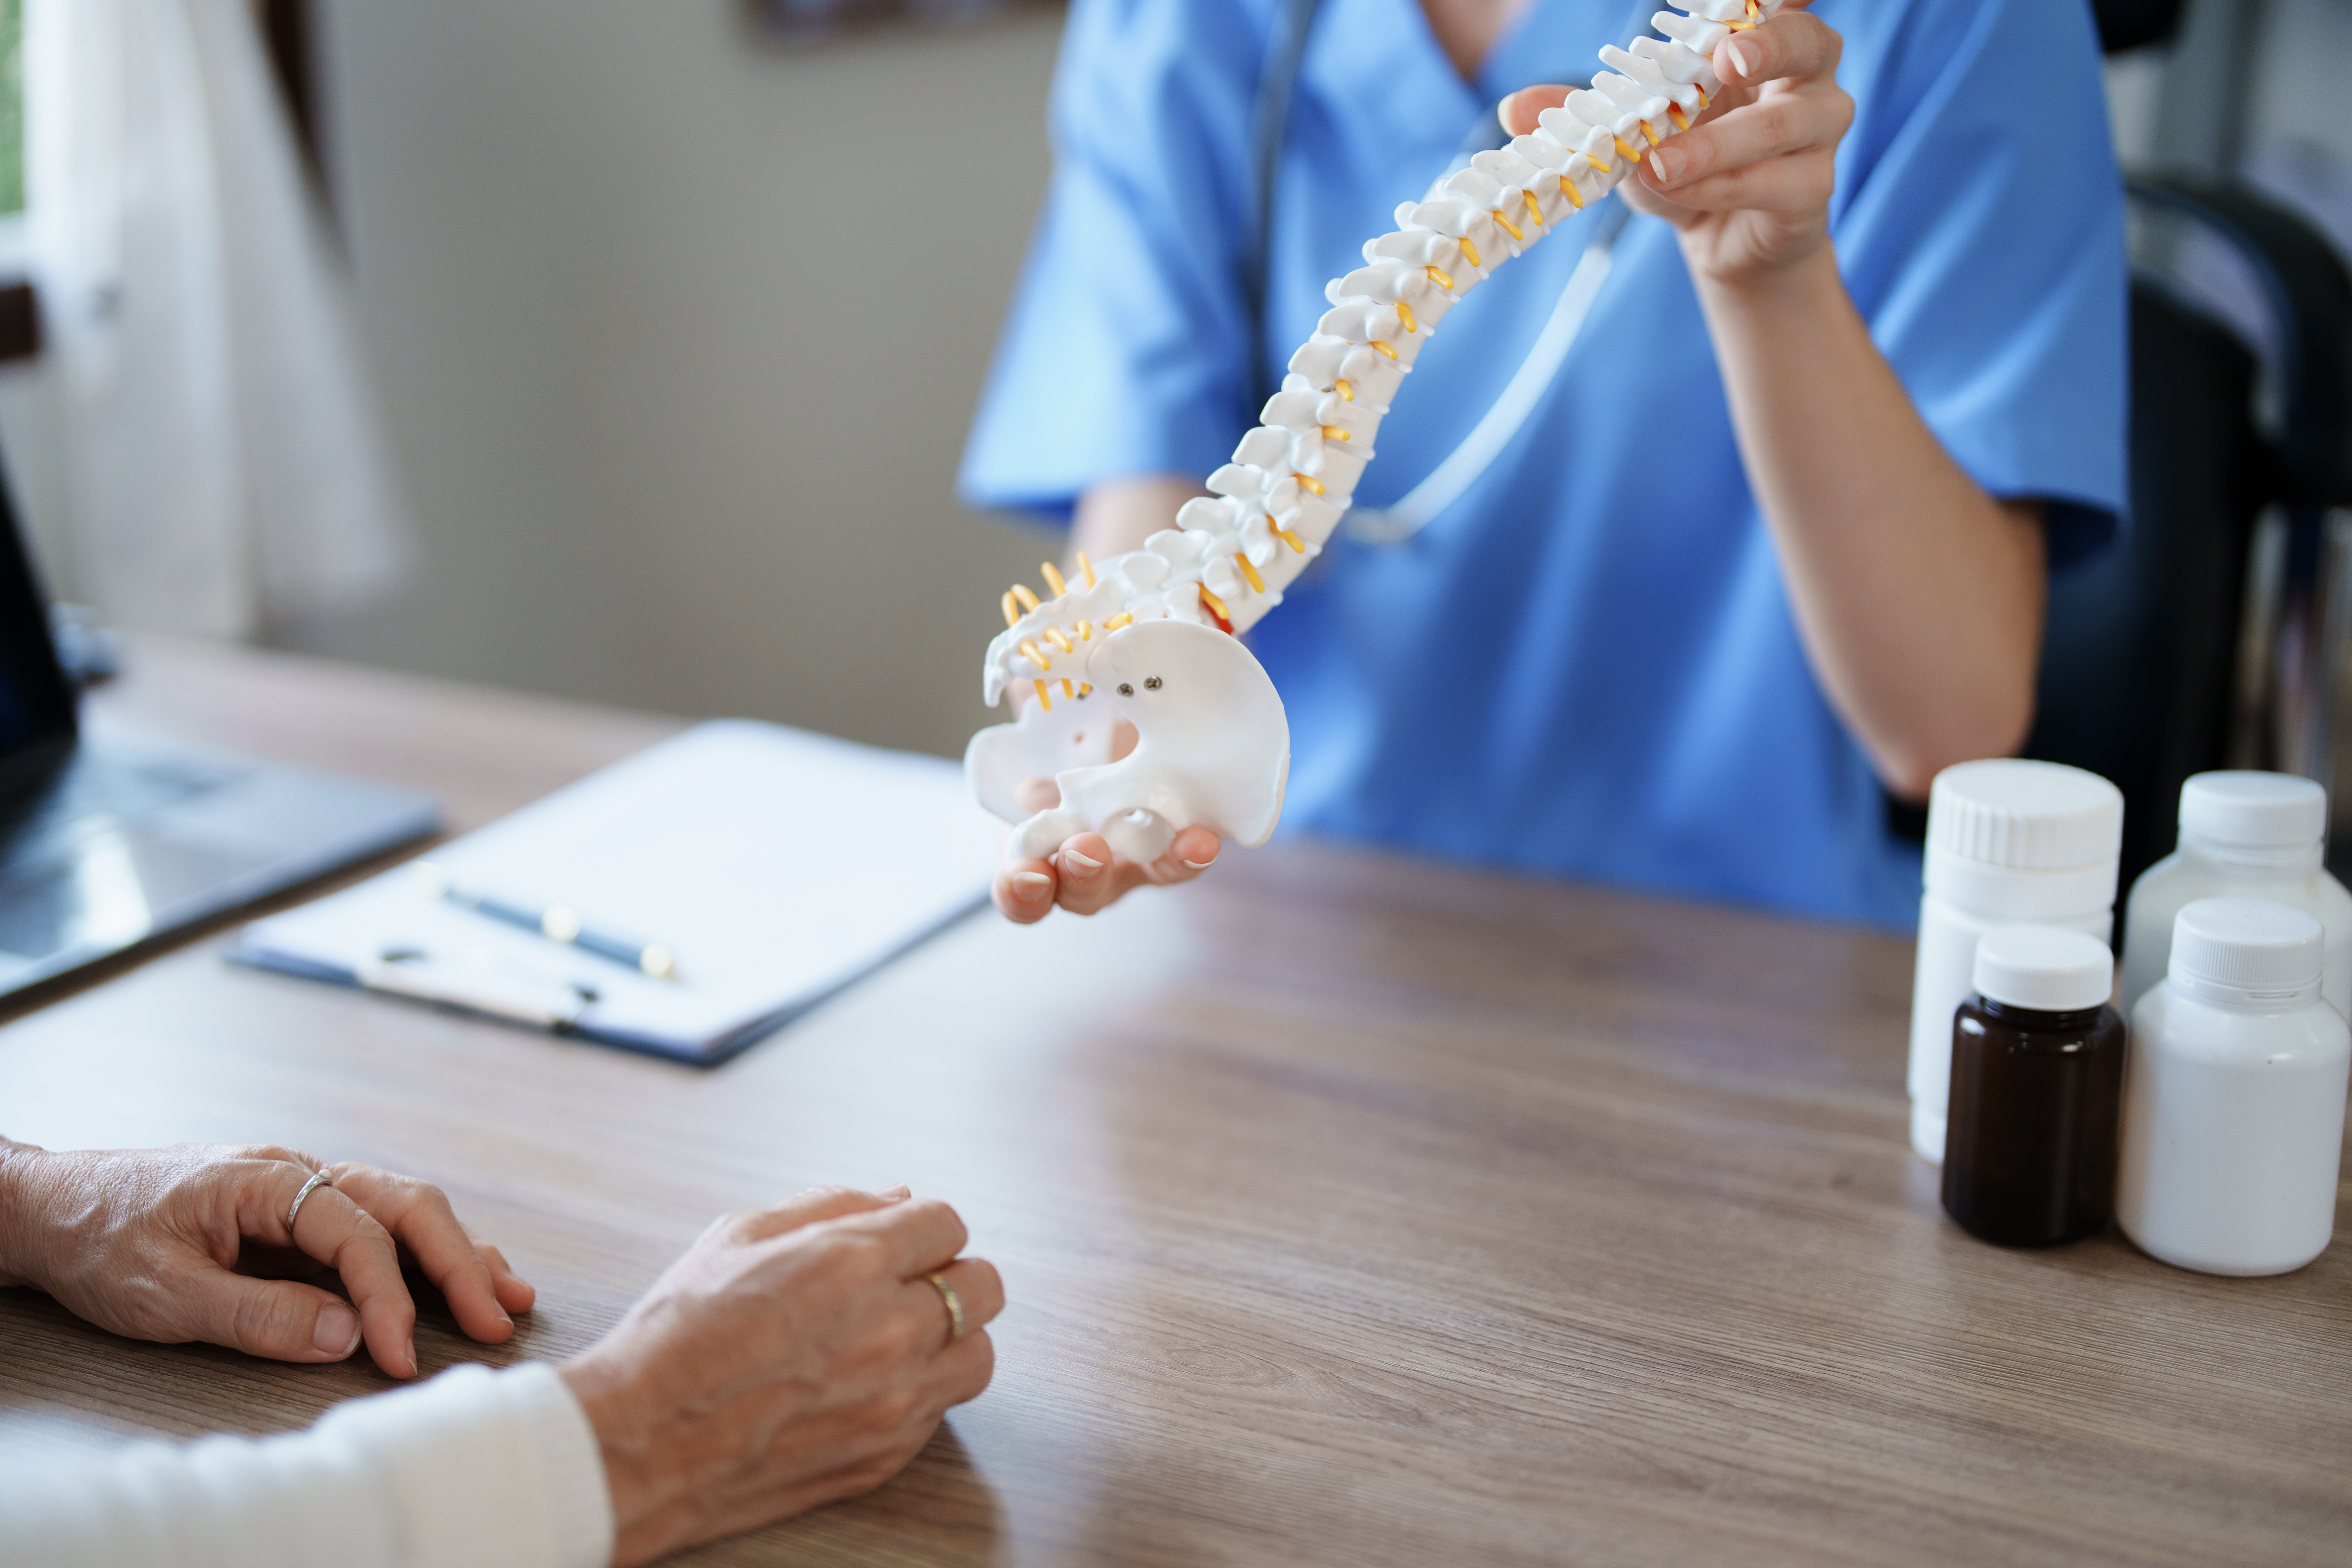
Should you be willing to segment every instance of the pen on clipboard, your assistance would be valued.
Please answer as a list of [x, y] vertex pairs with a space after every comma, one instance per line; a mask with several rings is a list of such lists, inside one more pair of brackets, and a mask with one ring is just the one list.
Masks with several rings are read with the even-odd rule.
[[562, 904], [534, 907], [509, 900], [457, 883], [443, 868], [431, 862], [419, 862], [418, 878], [435, 896], [482, 915], [631, 967], [655, 979], [677, 980], [677, 953], [667, 944], [656, 941], [639, 942], [600, 930], [587, 923], [578, 911]]

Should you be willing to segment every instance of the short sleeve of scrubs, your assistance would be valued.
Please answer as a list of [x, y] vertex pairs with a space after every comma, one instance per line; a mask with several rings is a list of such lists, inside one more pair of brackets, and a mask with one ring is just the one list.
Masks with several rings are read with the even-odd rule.
[[1846, 287], [1926, 421], [1955, 458], [1992, 495], [2050, 500], [2053, 565], [2062, 565], [2110, 537], [2124, 503], [2126, 305], [2120, 180], [2114, 164], [2089, 8], [2076, 0], [1922, 0], [1910, 5], [1819, 6], [1824, 18], [1853, 31], [1842, 78], [1857, 100], [1857, 118], [1843, 147], [1832, 226]]

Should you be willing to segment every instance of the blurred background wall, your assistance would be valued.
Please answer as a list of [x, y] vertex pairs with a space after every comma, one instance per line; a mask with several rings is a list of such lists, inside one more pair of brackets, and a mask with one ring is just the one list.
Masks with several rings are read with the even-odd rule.
[[788, 50], [760, 42], [730, 0], [328, 0], [320, 34], [329, 174], [357, 278], [362, 321], [422, 552], [411, 582], [383, 607], [336, 625], [284, 628], [281, 642], [363, 660], [675, 711], [752, 713], [883, 743], [958, 752], [978, 719], [978, 649], [1000, 621], [996, 597], [1053, 547], [1038, 531], [964, 513], [951, 497], [954, 466], [1047, 174], [1043, 114], [1059, 13], [1034, 13], [967, 27], [884, 32]]
[[[733, 0], [312, 0], [325, 171], [355, 277], [362, 330], [419, 551], [409, 581], [379, 606], [325, 624], [272, 626], [270, 641], [375, 663], [674, 711], [762, 715], [869, 741], [955, 752], [980, 717], [974, 673], [1002, 587], [1058, 547], [1043, 531], [961, 510], [951, 477], [1047, 174], [1043, 108], [1062, 14], [1044, 7], [968, 26], [891, 28], [795, 49], [760, 40]], [[2128, 163], [2247, 171], [2352, 247], [2352, 100], [2336, 83], [2352, 53], [2352, 6], [2344, 0], [2194, 0], [2182, 35], [2110, 67], [2118, 141]], [[74, 593], [70, 489], [46, 460], [57, 418], [36, 364], [0, 372], [0, 426], [57, 587]]]

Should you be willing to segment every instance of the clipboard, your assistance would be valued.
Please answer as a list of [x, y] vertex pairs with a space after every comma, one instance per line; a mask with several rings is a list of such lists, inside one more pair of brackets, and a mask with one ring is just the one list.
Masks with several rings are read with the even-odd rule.
[[436, 850], [429, 858], [452, 879], [521, 901], [570, 906], [605, 927], [667, 943], [677, 956], [677, 977], [662, 980], [448, 902], [411, 866], [245, 927], [230, 958], [242, 964], [429, 1003], [703, 1066], [724, 1060], [983, 903], [1002, 849], [1002, 826], [971, 800], [958, 764], [937, 757], [879, 750], [761, 721], [707, 721]]

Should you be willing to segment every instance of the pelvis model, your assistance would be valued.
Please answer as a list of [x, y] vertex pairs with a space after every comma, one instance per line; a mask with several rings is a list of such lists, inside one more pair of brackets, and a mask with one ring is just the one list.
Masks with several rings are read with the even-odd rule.
[[[1157, 859], [1179, 830], [1198, 824], [1253, 847], [1266, 841], [1279, 816], [1289, 762], [1287, 719], [1272, 680], [1237, 637], [1274, 606], [1336, 528], [1373, 452], [1373, 437], [1404, 378], [1444, 316], [1486, 277], [1625, 178], [1648, 148], [1687, 128], [1721, 86], [1710, 60], [1723, 40], [1769, 17], [1781, 0], [1691, 0], [1653, 18], [1661, 36], [1600, 51], [1608, 70], [1539, 118], [1539, 128], [1442, 179], [1425, 201], [1399, 206], [1396, 229], [1364, 245], [1364, 266], [1327, 285], [1329, 309], [1230, 462], [1144, 547], [1097, 564], [1079, 557], [1079, 581], [1044, 567], [1049, 598], [1017, 584], [1002, 598], [1006, 628], [987, 649], [983, 692], [992, 706], [1023, 687], [1034, 698], [1013, 722], [980, 731], [966, 752], [966, 773], [980, 803], [1013, 825], [1008, 858], [1045, 858], [1077, 831], [1098, 831], [1120, 857]], [[1053, 777], [1061, 804], [1032, 814], [1019, 803], [1023, 780]], [[1111, 760], [1118, 719], [1139, 736], [1129, 755]]]

